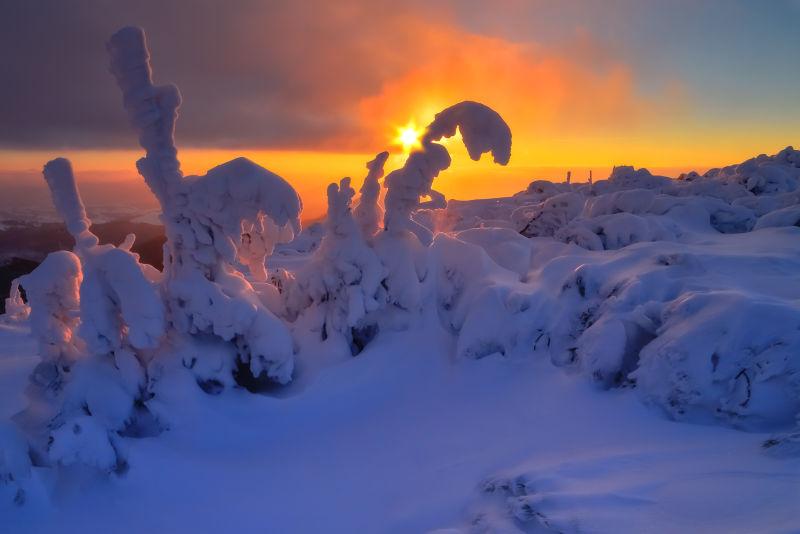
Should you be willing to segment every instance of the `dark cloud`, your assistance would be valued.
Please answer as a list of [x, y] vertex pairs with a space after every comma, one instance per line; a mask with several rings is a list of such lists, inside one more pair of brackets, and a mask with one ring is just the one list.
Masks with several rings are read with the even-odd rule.
[[208, 146], [313, 147], [341, 138], [358, 127], [354, 111], [358, 99], [379, 91], [383, 79], [403, 71], [411, 60], [406, 53], [413, 35], [404, 30], [410, 7], [406, 2], [400, 11], [394, 2], [265, 1], [247, 0], [220, 1], [200, 0], [0, 0], [0, 73], [0, 148], [28, 148], [129, 147], [136, 142], [124, 119], [118, 91], [108, 70], [105, 42], [117, 28], [131, 24], [142, 26], [147, 31], [157, 83], [173, 82], [181, 88], [184, 99], [177, 131], [183, 145]]

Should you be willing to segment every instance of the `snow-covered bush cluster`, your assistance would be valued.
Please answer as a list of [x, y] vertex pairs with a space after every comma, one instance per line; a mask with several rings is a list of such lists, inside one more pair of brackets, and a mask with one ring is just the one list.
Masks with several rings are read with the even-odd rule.
[[[375, 228], [377, 209], [377, 195], [372, 198], [371, 207], [366, 207], [371, 198], [362, 196], [361, 210], [355, 213], [363, 216], [358, 222], [351, 211], [351, 202], [355, 192], [350, 185], [349, 177], [336, 184], [331, 184], [328, 189], [328, 214], [325, 225], [326, 233], [312, 260], [296, 274], [296, 278], [286, 280], [283, 286], [286, 297], [287, 311], [293, 320], [303, 313], [312, 329], [325, 339], [333, 335], [342, 336], [354, 353], [359, 352], [377, 327], [373, 314], [380, 310], [386, 299], [385, 289], [381, 284], [386, 275], [386, 270], [370, 244]], [[376, 171], [373, 166], [365, 184], [369, 184]]]
[[[530, 351], [547, 353], [554, 363], [582, 371], [603, 386], [636, 386], [641, 396], [677, 419], [720, 421], [742, 428], [779, 428], [791, 423], [800, 411], [800, 297], [798, 213], [800, 202], [800, 152], [790, 147], [773, 156], [760, 156], [741, 164], [673, 180], [629, 167], [616, 167], [608, 179], [589, 184], [532, 182], [527, 190], [508, 199], [451, 204], [438, 219], [449, 235], [439, 234], [431, 249], [438, 251], [440, 308], [449, 325], [458, 335], [458, 352], [467, 356]], [[527, 246], [509, 229], [490, 228], [503, 214], [528, 241]]]
[[[382, 327], [406, 328], [423, 307], [428, 269], [427, 248], [433, 238], [432, 230], [413, 218], [420, 208], [444, 208], [447, 200], [432, 188], [434, 178], [451, 164], [450, 155], [444, 146], [435, 142], [443, 137], [451, 137], [459, 130], [471, 157], [478, 160], [484, 152], [492, 152], [496, 162], [506, 164], [510, 159], [511, 131], [496, 112], [477, 102], [462, 102], [439, 113], [427, 128], [419, 149], [410, 153], [403, 167], [388, 174], [383, 182], [387, 189], [382, 232], [380, 228], [379, 182], [388, 153], [379, 154], [367, 164], [368, 172], [362, 187], [358, 205], [351, 211], [353, 193], [349, 177], [328, 187], [328, 212], [325, 237], [309, 264], [293, 278], [287, 278], [283, 284], [289, 318], [316, 316], [311, 329], [321, 332], [324, 340], [334, 332], [343, 337], [353, 354], [358, 354]], [[426, 195], [431, 201], [421, 202]]]
[[[383, 180], [386, 196], [381, 204], [381, 183], [388, 152], [371, 160], [358, 199], [349, 177], [328, 186], [328, 215], [320, 230], [300, 235], [301, 200], [287, 181], [243, 157], [223, 164], [200, 176], [182, 176], [173, 134], [181, 97], [175, 86], [154, 86], [143, 31], [126, 27], [110, 39], [111, 70], [122, 92], [124, 107], [146, 153], [136, 166], [161, 205], [166, 236], [163, 273], [143, 263], [131, 251], [134, 235], [118, 246], [100, 243], [91, 229], [68, 160], [51, 160], [43, 171], [55, 205], [75, 241], [74, 251], [53, 252], [34, 272], [16, 281], [6, 305], [6, 321], [27, 321], [42, 358], [31, 377], [30, 406], [17, 419], [37, 465], [87, 465], [105, 472], [124, 470], [123, 438], [156, 434], [169, 426], [169, 403], [181, 400], [166, 387], [178, 372], [208, 394], [239, 386], [258, 392], [290, 383], [316, 355], [333, 352], [357, 355], [382, 333], [412, 328], [426, 317], [437, 317], [460, 359], [539, 357], [584, 375], [603, 387], [635, 387], [643, 398], [677, 420], [716, 421], [747, 429], [778, 429], [790, 426], [800, 410], [800, 153], [790, 148], [726, 168], [671, 179], [630, 167], [616, 167], [608, 179], [587, 183], [536, 181], [512, 198], [450, 203], [432, 187], [435, 178], [451, 164], [450, 154], [438, 140], [460, 133], [472, 160], [490, 151], [495, 162], [505, 166], [511, 155], [511, 129], [495, 111], [477, 102], [462, 102], [440, 112], [427, 128], [419, 148]], [[18, 435], [3, 430], [0, 452], [0, 483], [23, 477], [31, 464]], [[293, 262], [280, 263], [291, 251]]]

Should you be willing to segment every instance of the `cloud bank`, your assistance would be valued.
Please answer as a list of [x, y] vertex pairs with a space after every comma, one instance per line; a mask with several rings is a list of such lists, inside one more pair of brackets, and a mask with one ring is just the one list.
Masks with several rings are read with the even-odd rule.
[[135, 2], [107, 1], [5, 0], [0, 25], [0, 45], [4, 51], [2, 69], [8, 82], [0, 85], [0, 113], [0, 148], [126, 148], [136, 146], [107, 66], [104, 42], [115, 29], [128, 23], [144, 26], [148, 33], [157, 83], [176, 82], [185, 96], [177, 131], [179, 145], [370, 151], [387, 145], [393, 126], [414, 117], [425, 122], [435, 110], [464, 99], [484, 100], [507, 118], [515, 134], [532, 137], [569, 130], [587, 133], [634, 126], [683, 102], [679, 83], [643, 95], [638, 88], [637, 73], [584, 30], [575, 32], [569, 46], [555, 46], [537, 42], [535, 36], [523, 41], [502, 35], [500, 24], [489, 35], [465, 28], [450, 2], [331, 2], [316, 0], [302, 2], [181, 0], [170, 2], [143, 0]]

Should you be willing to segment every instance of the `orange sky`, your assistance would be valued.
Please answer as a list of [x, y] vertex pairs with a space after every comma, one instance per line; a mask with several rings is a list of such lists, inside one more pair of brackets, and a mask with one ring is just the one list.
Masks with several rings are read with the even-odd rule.
[[[236, 156], [246, 156], [288, 180], [303, 197], [306, 220], [324, 213], [326, 184], [350, 175], [357, 188], [374, 153], [389, 148], [399, 154], [387, 163], [387, 172], [403, 163], [398, 147], [390, 145], [398, 127], [410, 121], [425, 126], [437, 111], [462, 100], [478, 100], [497, 110], [510, 125], [513, 137], [511, 162], [506, 168], [470, 161], [460, 143], [448, 142], [454, 163], [433, 185], [450, 198], [464, 199], [512, 194], [534, 179], [562, 180], [568, 168], [579, 182], [593, 169], [596, 179], [605, 178], [612, 166], [626, 164], [669, 175], [735, 163], [761, 153], [774, 153], [797, 139], [798, 106], [784, 105], [796, 95], [795, 70], [781, 56], [796, 38], [796, 30], [776, 16], [754, 26], [752, 19], [768, 15], [747, 3], [722, 11], [692, 4], [682, 5], [654, 2], [608, 3], [501, 0], [489, 7], [479, 3], [410, 1], [402, 3], [376, 2], [366, 4], [301, 2], [226, 11], [229, 24], [217, 24], [220, 13], [195, 12], [197, 26], [219, 28], [218, 41], [194, 40], [198, 31], [174, 32], [175, 24], [143, 8], [144, 15], [121, 5], [114, 12], [115, 20], [101, 20], [82, 29], [96, 57], [79, 65], [91, 82], [64, 76], [62, 84], [73, 89], [34, 98], [7, 131], [22, 130], [40, 110], [40, 124], [31, 126], [29, 145], [0, 144], [0, 177], [38, 170], [55, 155], [71, 158], [79, 180], [140, 180], [133, 167], [141, 152], [132, 148], [136, 134], [121, 123], [124, 113], [106, 67], [102, 41], [123, 20], [142, 24], [150, 31], [155, 82], [177, 82], [184, 99], [175, 137], [185, 174], [199, 174]], [[30, 83], [12, 101], [21, 102], [40, 86], [49, 88], [49, 73], [61, 62], [83, 57], [86, 50], [57, 54], [84, 41], [73, 37], [55, 40], [32, 70], [24, 60], [16, 77]], [[726, 19], [728, 25], [709, 25], [707, 17]], [[63, 92], [68, 102], [53, 101]]]
[[[596, 180], [606, 177], [615, 163], [649, 167], [652, 172], [673, 176], [688, 170], [704, 171], [711, 167], [740, 161], [758, 152], [771, 152], [776, 142], [765, 141], [761, 146], [742, 142], [733, 148], [727, 146], [709, 147], [697, 165], [673, 165], [669, 163], [698, 157], [689, 146], [654, 151], [631, 142], [623, 147], [615, 146], [613, 140], [596, 139], [597, 153], [569, 154], [569, 143], [556, 140], [543, 147], [522, 144], [523, 140], [515, 137], [511, 161], [507, 167], [496, 166], [487, 155], [479, 163], [470, 160], [460, 140], [450, 140], [446, 144], [454, 159], [451, 167], [436, 179], [434, 187], [449, 198], [466, 199], [510, 195], [525, 188], [534, 179], [563, 180], [567, 170], [572, 170], [573, 180], [577, 182], [586, 180], [590, 168]], [[303, 151], [243, 149], [229, 150], [183, 149], [179, 154], [185, 174], [202, 174], [212, 167], [242, 154], [287, 179], [297, 190], [304, 202], [303, 219], [310, 220], [323, 215], [326, 209], [325, 191], [327, 184], [344, 176], [351, 176], [357, 189], [366, 173], [365, 165], [375, 154], [339, 153], [323, 151]], [[66, 151], [39, 150], [35, 151], [0, 151], [0, 173], [24, 170], [26, 174], [36, 178], [45, 161], [64, 154], [72, 160], [78, 181], [102, 181], [143, 180], [135, 171], [135, 161], [143, 154], [133, 150], [72, 150]], [[387, 146], [394, 152], [387, 163], [387, 172], [402, 165], [404, 156], [397, 146]], [[392, 129], [387, 129], [387, 145], [390, 141]], [[639, 154], [638, 158], [622, 156], [627, 153]], [[574, 165], [564, 165], [562, 161], [573, 161]]]

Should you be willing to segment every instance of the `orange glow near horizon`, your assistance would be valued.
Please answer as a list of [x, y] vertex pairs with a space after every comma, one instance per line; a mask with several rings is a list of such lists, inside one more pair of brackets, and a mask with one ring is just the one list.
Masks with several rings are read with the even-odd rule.
[[[736, 163], [761, 153], [774, 153], [785, 145], [772, 140], [762, 140], [756, 145], [742, 137], [741, 143], [729, 144], [722, 140], [712, 145], [704, 145], [703, 159], [690, 163], [697, 152], [685, 142], [654, 151], [647, 145], [628, 142], [617, 145], [615, 139], [594, 138], [589, 144], [596, 148], [591, 151], [576, 151], [572, 143], [556, 139], [540, 145], [524, 142], [514, 136], [511, 162], [505, 167], [495, 165], [487, 155], [477, 162], [471, 160], [457, 135], [445, 141], [452, 158], [452, 165], [435, 180], [434, 187], [450, 199], [467, 199], [506, 196], [522, 190], [533, 180], [540, 179], [563, 182], [567, 170], [572, 170], [574, 182], [586, 181], [589, 169], [593, 170], [595, 179], [605, 178], [616, 163], [650, 168], [651, 172], [672, 176], [691, 170], [704, 171], [712, 167]], [[215, 166], [242, 155], [285, 178], [298, 192], [304, 203], [303, 220], [310, 221], [325, 215], [326, 206], [325, 190], [328, 184], [346, 176], [352, 177], [354, 186], [357, 190], [366, 174], [366, 162], [374, 158], [374, 153], [338, 153], [334, 152], [250, 149], [213, 149], [189, 148], [178, 152], [184, 175], [202, 174]], [[0, 151], [0, 173], [8, 177], [17, 172], [26, 179], [39, 179], [43, 164], [54, 157], [64, 156], [72, 160], [78, 182], [142, 180], [135, 168], [135, 161], [142, 156], [141, 150], [60, 150], [56, 151]], [[387, 162], [387, 173], [403, 164], [406, 156], [398, 152]]]
[[[175, 137], [184, 174], [198, 174], [241, 155], [284, 177], [298, 191], [304, 203], [303, 219], [312, 220], [325, 214], [327, 185], [349, 175], [357, 191], [366, 173], [365, 164], [386, 148], [393, 152], [386, 164], [386, 173], [401, 166], [437, 112], [466, 99], [481, 102], [496, 110], [510, 126], [512, 137], [511, 162], [504, 167], [493, 164], [489, 156], [471, 162], [458, 136], [442, 140], [452, 156], [452, 166], [435, 179], [433, 187], [453, 200], [506, 196], [522, 190], [534, 179], [563, 180], [570, 169], [576, 182], [585, 181], [591, 169], [596, 180], [605, 178], [614, 165], [630, 165], [668, 176], [737, 163], [763, 153], [772, 154], [797, 142], [797, 107], [780, 100], [769, 106], [769, 93], [753, 93], [753, 105], [746, 109], [725, 107], [719, 98], [726, 89], [716, 79], [710, 90], [682, 71], [654, 62], [645, 69], [603, 32], [582, 26], [558, 26], [559, 39], [501, 31], [524, 21], [524, 16], [485, 18], [490, 31], [479, 31], [461, 23], [460, 11], [450, 6], [391, 6], [403, 14], [372, 19], [365, 25], [356, 10], [336, 3], [317, 5], [322, 25], [309, 33], [303, 2], [289, 3], [279, 24], [293, 29], [277, 38], [275, 56], [250, 53], [262, 44], [262, 28], [253, 17], [254, 33], [238, 35], [229, 52], [235, 70], [249, 68], [271, 72], [271, 60], [288, 70], [297, 68], [297, 76], [288, 76], [283, 91], [303, 98], [277, 98], [271, 91], [234, 93], [235, 118], [253, 120], [241, 137], [237, 135], [238, 122], [218, 131], [206, 125], [193, 139], [213, 147], [217, 136], [230, 143], [290, 143], [303, 149], [269, 149], [262, 147], [227, 149], [189, 147], [182, 138], [186, 124], [179, 116]], [[0, 149], [0, 180], [40, 180], [43, 163], [59, 155], [72, 159], [78, 182], [142, 180], [134, 165], [142, 150], [76, 150]], [[535, 2], [511, 1], [509, 9], [490, 9], [495, 14], [535, 11]], [[195, 84], [181, 86], [184, 103], [193, 102], [203, 77], [185, 76]], [[170, 81], [175, 72], [156, 70], [156, 80]], [[263, 110], [284, 105], [277, 121]], [[336, 72], [336, 82], [314, 76]], [[92, 142], [91, 130], [85, 138], [69, 131], [75, 139]], [[752, 81], [739, 77], [742, 83], [731, 87], [740, 90]], [[283, 139], [279, 135], [288, 124], [292, 134]], [[240, 57], [237, 46], [246, 46], [247, 58]], [[327, 32], [328, 27], [341, 29], [341, 34]], [[591, 7], [606, 12], [607, 5]], [[270, 133], [260, 140], [259, 131]], [[187, 104], [180, 114], [191, 112]]]

